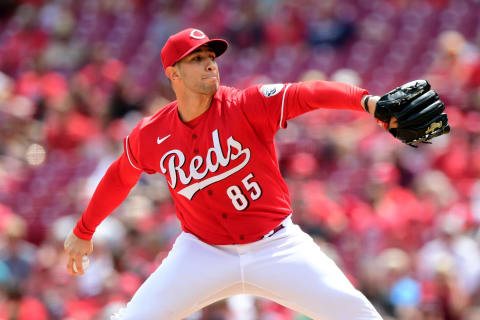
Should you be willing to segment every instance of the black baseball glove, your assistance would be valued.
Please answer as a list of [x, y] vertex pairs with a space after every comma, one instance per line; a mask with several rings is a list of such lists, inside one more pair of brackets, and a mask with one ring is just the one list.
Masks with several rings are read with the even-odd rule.
[[425, 80], [416, 80], [398, 87], [384, 95], [377, 102], [374, 116], [381, 121], [388, 124], [392, 116], [396, 118], [398, 123], [398, 128], [387, 128], [392, 135], [404, 143], [414, 147], [419, 143], [432, 143], [428, 141], [436, 137], [448, 133], [450, 130], [447, 114], [443, 112], [445, 108], [444, 104], [439, 100], [439, 96], [434, 90], [430, 90], [430, 84]]

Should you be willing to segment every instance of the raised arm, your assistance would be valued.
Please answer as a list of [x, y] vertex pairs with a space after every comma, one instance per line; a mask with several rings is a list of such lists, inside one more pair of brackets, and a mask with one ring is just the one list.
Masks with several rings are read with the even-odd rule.
[[[375, 115], [376, 104], [380, 97], [369, 95], [367, 90], [344, 83], [325, 81], [309, 81], [311, 82], [296, 83], [286, 90], [286, 100], [288, 99], [290, 105], [284, 109], [286, 119], [292, 118], [298, 115], [311, 110], [320, 108], [341, 109], [348, 109], [360, 111], [363, 109], [373, 116]], [[397, 123], [396, 118], [392, 117], [388, 125], [380, 122], [378, 123], [386, 129], [397, 128]]]

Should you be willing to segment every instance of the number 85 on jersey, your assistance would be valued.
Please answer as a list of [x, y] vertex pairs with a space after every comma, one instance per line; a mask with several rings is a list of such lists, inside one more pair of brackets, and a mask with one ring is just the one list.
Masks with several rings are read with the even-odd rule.
[[249, 198], [254, 201], [260, 198], [262, 194], [262, 190], [257, 182], [253, 181], [254, 176], [253, 173], [249, 173], [245, 178], [243, 178], [241, 182], [246, 190], [246, 194], [243, 193], [241, 188], [237, 185], [233, 185], [227, 188], [226, 192], [236, 210], [241, 211], [247, 209], [250, 203]]

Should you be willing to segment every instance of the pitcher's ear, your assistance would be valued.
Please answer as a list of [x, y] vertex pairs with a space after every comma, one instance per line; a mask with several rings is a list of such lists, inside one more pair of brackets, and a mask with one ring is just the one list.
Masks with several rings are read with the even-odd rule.
[[175, 80], [179, 77], [179, 73], [177, 68], [173, 66], [168, 66], [165, 71], [166, 75], [171, 81]]

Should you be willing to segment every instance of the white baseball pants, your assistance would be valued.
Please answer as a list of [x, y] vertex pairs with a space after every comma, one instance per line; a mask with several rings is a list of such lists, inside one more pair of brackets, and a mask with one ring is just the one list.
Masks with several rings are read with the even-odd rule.
[[381, 317], [363, 294], [356, 290], [332, 260], [325, 255], [309, 236], [293, 223], [289, 217], [284, 222], [285, 227], [271, 236], [250, 244], [238, 245], [221, 245], [215, 246], [204, 243], [190, 233], [181, 233], [167, 257], [142, 285], [121, 313], [111, 319], [134, 320], [174, 320], [181, 319], [214, 302], [238, 294], [249, 294], [267, 298], [312, 318], [324, 320], [346, 320], [381, 319]]

